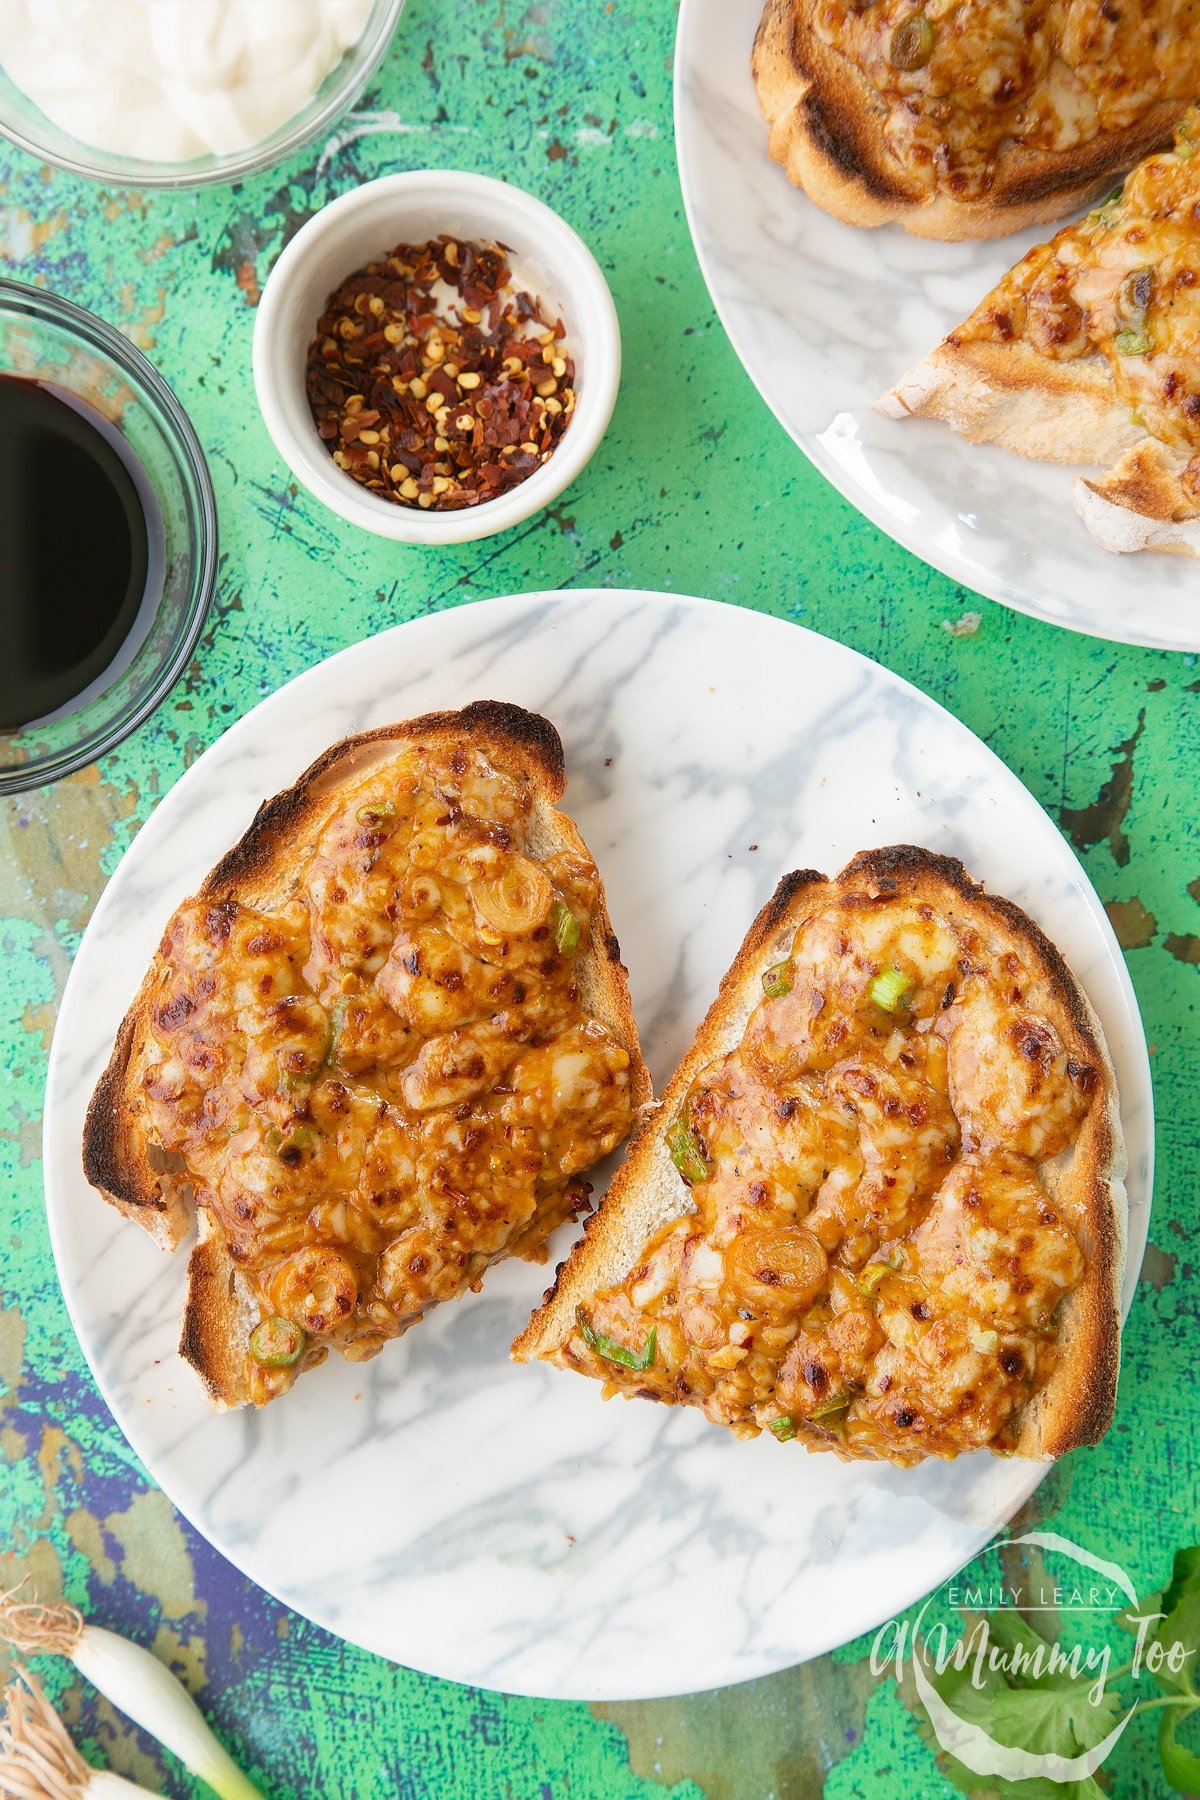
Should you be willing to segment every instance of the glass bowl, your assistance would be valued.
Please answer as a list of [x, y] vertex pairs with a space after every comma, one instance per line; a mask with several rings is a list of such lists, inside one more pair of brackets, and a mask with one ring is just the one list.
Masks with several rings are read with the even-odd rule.
[[242, 179], [281, 161], [333, 123], [358, 98], [384, 54], [404, 6], [404, 0], [374, 0], [362, 35], [330, 73], [302, 110], [266, 138], [241, 151], [222, 156], [208, 155], [185, 162], [161, 162], [125, 157], [82, 143], [53, 123], [0, 67], [0, 133], [39, 159], [81, 176], [111, 185], [139, 188], [189, 188]]
[[[87, 765], [119, 743], [153, 711], [186, 668], [198, 640], [214, 590], [218, 543], [216, 508], [206, 462], [194, 430], [174, 394], [145, 357], [114, 329], [74, 304], [43, 291], [0, 278], [0, 375], [25, 377], [80, 398], [121, 434], [155, 498], [157, 518], [147, 518], [156, 553], [151, 560], [161, 572], [157, 595], [150, 591], [136, 626], [107, 672], [76, 704], [13, 732], [0, 733], [0, 793], [11, 793], [52, 781]], [[63, 527], [70, 529], [69, 496], [63, 496]]]

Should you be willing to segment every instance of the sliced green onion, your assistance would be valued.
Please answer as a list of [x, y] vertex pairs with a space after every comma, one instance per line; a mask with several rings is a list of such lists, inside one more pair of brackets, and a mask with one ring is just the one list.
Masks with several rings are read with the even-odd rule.
[[794, 1421], [790, 1415], [784, 1415], [769, 1422], [767, 1428], [780, 1442], [790, 1441], [796, 1437], [796, 1429]]
[[665, 1141], [673, 1162], [686, 1181], [690, 1183], [707, 1181], [711, 1175], [711, 1168], [698, 1138], [680, 1118], [675, 1121], [666, 1134]]
[[932, 56], [936, 39], [934, 27], [925, 14], [917, 13], [902, 22], [892, 34], [888, 54], [892, 66], [904, 72], [913, 72], [925, 66]]
[[575, 914], [561, 901], [556, 901], [552, 912], [551, 927], [554, 940], [560, 952], [565, 955], [573, 953], [579, 944], [581, 933], [581, 924]]
[[874, 1297], [881, 1282], [887, 1275], [896, 1271], [901, 1265], [898, 1257], [892, 1256], [873, 1261], [863, 1269], [857, 1280], [859, 1291], [869, 1298]]
[[596, 1354], [610, 1361], [638, 1372], [645, 1372], [654, 1364], [656, 1350], [656, 1326], [652, 1326], [642, 1352], [638, 1355], [614, 1339], [593, 1329], [583, 1308], [579, 1306], [576, 1313], [577, 1324], [585, 1343]]
[[1140, 356], [1148, 354], [1152, 347], [1150, 336], [1144, 329], [1123, 329], [1115, 334], [1114, 347], [1120, 355]]
[[868, 994], [873, 1003], [889, 1014], [908, 1010], [912, 991], [916, 985], [915, 980], [895, 967], [889, 967], [873, 978], [868, 987]]
[[312, 1147], [316, 1140], [316, 1133], [313, 1126], [302, 1124], [293, 1127], [281, 1141], [278, 1151], [279, 1156], [285, 1160], [296, 1160], [303, 1151]]
[[[214, 1735], [195, 1702], [171, 1672], [150, 1651], [104, 1628], [86, 1624], [76, 1608], [63, 1602], [40, 1605], [12, 1591], [0, 1592], [0, 1637], [24, 1654], [62, 1655], [118, 1709], [178, 1757], [191, 1772], [205, 1782], [221, 1800], [263, 1800], [260, 1791], [240, 1771]], [[104, 1771], [89, 1771], [88, 1787], [79, 1790], [97, 1795], [149, 1792]], [[43, 1759], [36, 1773], [44, 1781], [47, 1768]], [[32, 1786], [21, 1790], [30, 1793], [50, 1790]]]
[[762, 985], [765, 996], [769, 998], [783, 997], [791, 992], [793, 986], [789, 961], [783, 961], [767, 969], [762, 976]]
[[306, 1335], [303, 1329], [292, 1321], [280, 1316], [271, 1316], [261, 1321], [250, 1335], [249, 1344], [250, 1354], [261, 1364], [270, 1368], [291, 1367], [298, 1361], [305, 1347]]
[[366, 806], [357, 809], [355, 821], [371, 829], [389, 825], [395, 816], [391, 808]]
[[840, 1432], [845, 1423], [845, 1417], [851, 1403], [852, 1396], [846, 1392], [827, 1397], [809, 1416], [812, 1423], [820, 1424], [824, 1429]]

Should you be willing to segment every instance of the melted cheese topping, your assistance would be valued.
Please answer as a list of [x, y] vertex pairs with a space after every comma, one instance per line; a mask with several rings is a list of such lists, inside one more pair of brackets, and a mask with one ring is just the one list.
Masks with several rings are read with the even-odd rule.
[[628, 1051], [582, 1009], [574, 965], [599, 894], [592, 861], [572, 854], [537, 856], [528, 841], [532, 800], [526, 783], [469, 746], [440, 752], [418, 746], [349, 790], [299, 875], [294, 900], [271, 917], [231, 900], [188, 903], [174, 916], [160, 950], [162, 965], [150, 1010], [152, 1049], [143, 1080], [150, 1120], [164, 1150], [176, 1154], [259, 1301], [262, 1317], [287, 1320], [304, 1331], [302, 1357], [290, 1368], [245, 1361], [251, 1398], [268, 1400], [333, 1346], [355, 1361], [372, 1355], [434, 1304], [475, 1285], [491, 1259], [514, 1252], [537, 1255], [550, 1228], [587, 1203], [579, 1175], [627, 1136], [632, 1110]]
[[[1039, 1179], [1038, 1165], [1072, 1146], [1095, 1088], [1096, 1070], [1070, 1061], [1052, 1023], [1029, 1006], [1030, 974], [1015, 953], [991, 957], [974, 932], [900, 898], [849, 896], [799, 929], [787, 964], [770, 972], [739, 1046], [701, 1071], [668, 1133], [694, 1205], [650, 1239], [629, 1276], [584, 1306], [557, 1360], [605, 1380], [606, 1389], [701, 1406], [710, 1418], [748, 1436], [764, 1429], [851, 1457], [878, 1457], [902, 1464], [985, 1445], [1002, 1450], [1016, 1439], [1021, 1411], [1056, 1366], [1056, 1311], [1084, 1273], [1075, 1220], [1057, 1212]], [[896, 1011], [884, 1010], [889, 981], [905, 989]]]
[[[1200, 115], [1192, 111], [1181, 124], [1174, 151], [1145, 159], [1128, 177], [1121, 195], [1028, 253], [951, 336], [951, 342], [1024, 340], [1043, 356], [1063, 362], [1099, 353], [1108, 358], [1119, 397], [1140, 426], [1177, 454], [1190, 459], [1200, 454], [1200, 209]], [[1200, 505], [1200, 458], [1185, 472], [1185, 490]]]
[[1200, 7], [1195, 0], [1139, 0], [1137, 5], [1114, 5], [1103, 0], [920, 0], [817, 0], [812, 25], [818, 37], [852, 61], [875, 87], [888, 109], [884, 137], [909, 178], [930, 197], [942, 190], [961, 200], [987, 197], [998, 155], [1015, 145], [1032, 151], [1064, 153], [1135, 125], [1154, 105], [1170, 100], [1189, 101], [1200, 87]]

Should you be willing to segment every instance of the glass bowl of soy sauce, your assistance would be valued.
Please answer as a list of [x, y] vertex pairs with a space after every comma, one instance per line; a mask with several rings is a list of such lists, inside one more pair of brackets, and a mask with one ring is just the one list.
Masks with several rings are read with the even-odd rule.
[[192, 657], [211, 601], [217, 565], [217, 517], [211, 483], [200, 443], [176, 396], [143, 355], [114, 329], [75, 304], [40, 290], [0, 278], [0, 793], [16, 792], [56, 780], [97, 760], [144, 721], [179, 679]]

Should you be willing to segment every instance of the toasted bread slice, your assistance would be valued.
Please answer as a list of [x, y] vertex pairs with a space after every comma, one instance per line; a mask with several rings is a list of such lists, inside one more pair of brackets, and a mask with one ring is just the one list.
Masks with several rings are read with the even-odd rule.
[[[251, 1334], [263, 1319], [286, 1311], [265, 1298], [276, 1275], [257, 1260], [262, 1229], [290, 1233], [282, 1248], [296, 1253], [289, 1205], [303, 1218], [311, 1200], [319, 1207], [334, 1192], [353, 1153], [366, 1171], [368, 1154], [380, 1158], [379, 1132], [391, 1132], [390, 1180], [401, 1181], [419, 1125], [445, 1116], [452, 1143], [430, 1179], [444, 1184], [447, 1206], [456, 1216], [449, 1284], [454, 1292], [475, 1284], [487, 1264], [511, 1253], [541, 1255], [544, 1237], [567, 1211], [582, 1203], [579, 1178], [584, 1168], [623, 1136], [637, 1108], [646, 1102], [651, 1090], [630, 1007], [626, 975], [593, 861], [573, 821], [557, 807], [566, 781], [560, 738], [548, 721], [513, 705], [480, 701], [459, 712], [434, 714], [347, 739], [327, 751], [288, 789], [263, 805], [244, 835], [205, 879], [197, 895], [176, 912], [138, 995], [121, 1025], [109, 1064], [99, 1082], [87, 1113], [83, 1155], [86, 1178], [127, 1217], [137, 1220], [165, 1248], [175, 1249], [187, 1229], [194, 1209], [199, 1211], [199, 1236], [191, 1256], [181, 1351], [197, 1370], [217, 1407], [263, 1402], [290, 1385], [295, 1373], [324, 1359], [329, 1344], [359, 1359], [405, 1329], [445, 1292], [405, 1289], [374, 1336], [361, 1319], [371, 1294], [379, 1300], [382, 1258], [360, 1253], [392, 1229], [362, 1217], [378, 1204], [385, 1220], [398, 1192], [374, 1177], [374, 1197], [364, 1171], [355, 1200], [349, 1176], [347, 1192], [357, 1225], [342, 1228], [356, 1244], [353, 1254], [328, 1220], [313, 1228], [319, 1248], [342, 1252], [361, 1282], [347, 1326], [333, 1329], [333, 1315], [305, 1328], [303, 1356], [296, 1365], [271, 1370], [262, 1379], [248, 1351]], [[436, 884], [413, 900], [401, 890], [414, 865], [398, 860], [396, 880], [390, 875], [388, 829], [396, 829], [397, 859], [410, 855], [407, 842], [388, 812], [392, 792], [407, 831], [404, 794], [413, 791], [413, 758], [423, 759], [421, 780], [448, 766], [465, 782], [477, 780], [518, 797], [520, 825], [481, 827], [469, 841], [482, 867], [517, 873], [518, 888], [507, 887], [499, 898], [518, 904], [533, 863], [541, 866], [553, 857], [557, 893], [571, 897], [571, 908], [562, 907], [562, 942], [556, 945], [548, 923], [531, 930], [522, 920], [505, 935], [486, 923], [473, 925], [466, 899], [460, 902], [457, 940], [439, 937], [441, 962], [431, 961], [433, 939], [415, 938], [398, 968], [385, 958], [390, 939], [393, 950], [414, 905], [425, 920], [440, 903]], [[596, 1083], [592, 1089], [562, 1088], [551, 1129], [562, 1129], [570, 1176], [531, 1174], [520, 1178], [537, 1187], [533, 1214], [508, 1220], [488, 1213], [489, 1193], [460, 1161], [481, 1129], [471, 1107], [433, 1101], [409, 1086], [420, 1061], [414, 1049], [447, 1044], [459, 1030], [487, 1034], [484, 1053], [496, 1046], [500, 1066], [531, 1071], [530, 1118], [552, 1104], [537, 1090], [536, 1046], [558, 1044], [557, 1032], [575, 1031], [569, 1072]], [[262, 1039], [285, 1073], [278, 1096], [265, 1090], [248, 1050], [239, 1066], [230, 1047], [241, 1043], [235, 1031], [222, 1043], [220, 1022], [236, 1017], [250, 1034], [257, 989], [264, 984], [275, 1036]], [[333, 1005], [361, 1009], [354, 1014], [374, 1036], [358, 1039], [347, 1033], [345, 1014], [307, 1065], [296, 1046], [298, 1025], [330, 991], [338, 996]], [[204, 1129], [181, 1110], [177, 1120], [169, 1101], [182, 1084], [176, 1070], [194, 1066], [201, 1070], [194, 1103], [223, 1125], [231, 1148], [213, 1148]], [[441, 1036], [435, 1024], [416, 1037], [417, 999], [405, 1002], [394, 984], [385, 1006], [374, 987], [390, 971], [413, 991], [424, 980], [423, 1006], [459, 1008]], [[328, 934], [342, 929], [347, 919], [373, 954], [363, 964], [368, 974], [340, 974], [344, 962], [321, 963]], [[442, 1070], [443, 1081], [474, 1083], [480, 1108], [503, 1107], [515, 1075], [496, 1073], [493, 1091], [480, 1085], [479, 1068], [463, 1060]], [[500, 1012], [484, 1027], [460, 998], [487, 968], [494, 974]], [[528, 986], [538, 979], [557, 996], [543, 1035], [519, 1022]], [[451, 831], [472, 827], [467, 796], [483, 790], [463, 787], [459, 800], [435, 786], [433, 810], [446, 809], [440, 825]], [[369, 890], [387, 910], [376, 917], [335, 881], [372, 880], [377, 866], [383, 886]], [[238, 989], [232, 1012], [209, 1015], [230, 982], [248, 970], [255, 978]], [[262, 1166], [263, 1143], [276, 1146], [271, 1188], [264, 1190], [254, 1170]], [[486, 966], [460, 948], [486, 925], [491, 934], [482, 945]], [[330, 1138], [330, 1155], [305, 1189], [307, 1161], [322, 1154], [325, 1136]], [[342, 858], [322, 887], [311, 872], [336, 852]], [[510, 972], [521, 955], [532, 974], [524, 985], [515, 984]], [[421, 1275], [436, 1255], [422, 1238]], [[362, 1147], [353, 1136], [360, 1115], [368, 1120]], [[411, 1228], [410, 1209], [396, 1213], [400, 1233]], [[435, 856], [443, 842], [437, 832], [424, 832]], [[526, 1060], [513, 1063], [505, 1032]], [[243, 1217], [249, 1221], [244, 1239], [231, 1245]], [[514, 841], [520, 841], [525, 854], [505, 860]], [[279, 1105], [289, 1108], [289, 1117], [272, 1126]], [[280, 1016], [286, 1016], [289, 1037], [278, 1039]], [[587, 906], [587, 923], [580, 939], [578, 914]], [[431, 924], [440, 930], [444, 912], [433, 911]], [[248, 1130], [253, 1138], [241, 1162], [238, 1147], [246, 1143]], [[528, 1120], [522, 1115], [523, 1142], [529, 1143]], [[372, 803], [364, 808], [356, 803], [366, 790]], [[463, 1017], [477, 1019], [474, 1026], [452, 1024]], [[603, 1131], [596, 1108], [607, 1108]], [[333, 1262], [334, 1274], [344, 1274], [343, 1263]], [[583, 1022], [577, 1029], [568, 1022], [578, 1014]], [[308, 1253], [301, 1225], [300, 1253]], [[449, 881], [435, 861], [432, 872]], [[548, 879], [541, 868], [537, 889]], [[185, 1088], [180, 1110], [193, 1089]], [[489, 1235], [470, 1237], [485, 1226]]]
[[1028, 253], [945, 340], [878, 402], [878, 410], [892, 418], [921, 417], [941, 420], [973, 442], [992, 443], [1037, 460], [1113, 466], [1103, 480], [1076, 483], [1075, 506], [1101, 547], [1118, 552], [1152, 548], [1194, 554], [1200, 530], [1200, 160], [1196, 155], [1200, 116], [1194, 110], [1180, 123], [1175, 150], [1148, 158], [1130, 176], [1121, 195]]
[[[1049, 54], [1040, 70], [1026, 45], [1024, 20], [1015, 35], [991, 0], [917, 12], [904, 0], [883, 0], [869, 7], [816, 0], [767, 0], [754, 45], [751, 71], [769, 130], [768, 153], [819, 206], [848, 223], [872, 227], [895, 221], [914, 235], [943, 240], [990, 238], [1061, 218], [1104, 191], [1112, 177], [1167, 140], [1200, 83], [1200, 55], [1186, 0], [1161, 0], [1130, 15], [1098, 14], [1087, 52], [1066, 65], [1061, 37], [1079, 27], [1079, 16], [1046, 19], [1038, 34]], [[1127, 71], [1120, 117], [1104, 124], [1105, 97], [1114, 66]], [[928, 32], [925, 42], [897, 68], [892, 60], [897, 32]], [[994, 68], [978, 68], [979, 39], [993, 46]], [[1007, 84], [1012, 99], [1002, 104], [994, 95]]]
[[[646, 1115], [607, 1196], [512, 1352], [518, 1360], [540, 1358], [605, 1379], [608, 1390], [697, 1405], [742, 1436], [763, 1427], [844, 1456], [878, 1455], [903, 1463], [983, 1444], [1041, 1459], [1099, 1440], [1111, 1422], [1119, 1357], [1119, 1309], [1125, 1245], [1124, 1150], [1112, 1067], [1095, 1013], [1058, 952], [1018, 906], [985, 893], [956, 861], [903, 845], [861, 854], [832, 880], [810, 870], [786, 875], [756, 919], [659, 1104]], [[924, 1242], [926, 1270], [962, 1196], [964, 1168], [978, 1169], [983, 1212], [999, 1243], [1028, 1222], [988, 1212], [990, 1169], [1002, 1177], [997, 1193], [1033, 1194], [1034, 1160], [994, 1148], [981, 1124], [1002, 1101], [980, 1089], [979, 1065], [950, 1039], [949, 1080], [960, 1114], [958, 1140], [936, 1080], [891, 1094], [884, 1072], [938, 1037], [967, 1028], [994, 986], [1030, 1056], [1057, 1071], [1040, 1104], [1069, 1102], [1073, 1141], [1034, 1135], [1016, 1114], [1003, 1127], [1015, 1143], [1054, 1151], [1035, 1163], [1039, 1193], [1025, 1250], [1036, 1292], [1042, 1259], [1073, 1257], [1074, 1278], [1056, 1312], [1053, 1367], [1030, 1401], [1022, 1385], [1039, 1355], [1037, 1329], [997, 1300], [997, 1318], [987, 1316], [987, 1268], [972, 1269], [966, 1305], [981, 1295], [971, 1340], [1007, 1359], [1021, 1390], [992, 1443], [984, 1410], [990, 1363], [981, 1351], [972, 1411], [961, 1393], [943, 1417], [921, 1414], [921, 1384], [903, 1358], [917, 1318], [945, 1333], [964, 1304], [961, 1286], [943, 1303], [932, 1274], [920, 1303], [896, 1251]], [[849, 1062], [816, 1072], [800, 1059], [760, 1107], [744, 1050], [774, 1029], [786, 1051], [791, 1024], [814, 1045], [818, 1026], [832, 1045], [849, 1022]], [[854, 1037], [856, 1012], [876, 990], [862, 985], [900, 942], [903, 967], [916, 972], [910, 1015], [878, 1013], [876, 1036]], [[812, 1141], [790, 1135], [807, 1106], [828, 1106], [836, 1089], [844, 1117], [858, 1109], [864, 1156], [858, 1190], [841, 1179], [845, 1125]], [[837, 1386], [868, 1338], [849, 1332], [834, 1353], [810, 1320], [825, 1316], [835, 1287], [841, 1323], [879, 1334], [869, 1309], [879, 1307], [889, 1335], [851, 1381], [859, 1405], [836, 1418]], [[908, 1117], [932, 1135], [934, 1161], [881, 1233], [879, 1221], [905, 1190], [905, 1159], [932, 1154], [920, 1136], [898, 1158], [887, 1150], [888, 1121]], [[758, 1220], [768, 1219], [773, 1265], [746, 1279], [740, 1245], [762, 1239]], [[799, 1252], [826, 1275], [788, 1304]], [[888, 937], [894, 915], [921, 921], [916, 939]], [[963, 954], [939, 999], [939, 968], [956, 942]], [[817, 1197], [795, 1173], [813, 1159]], [[764, 1320], [785, 1340], [767, 1353]], [[937, 1130], [954, 1162], [943, 1176]], [[856, 1197], [873, 1181], [876, 1197], [865, 1210]], [[899, 1431], [886, 1409], [904, 1399]], [[820, 986], [820, 945], [832, 959]], [[874, 960], [858, 958], [859, 943], [874, 944]], [[771, 1007], [793, 1008], [772, 1028]], [[1021, 1289], [1015, 1261], [1003, 1269]]]

